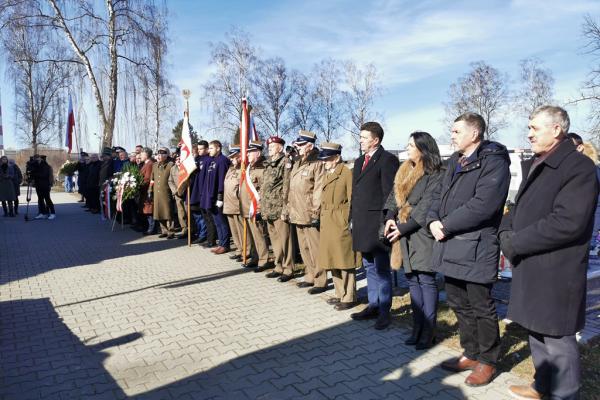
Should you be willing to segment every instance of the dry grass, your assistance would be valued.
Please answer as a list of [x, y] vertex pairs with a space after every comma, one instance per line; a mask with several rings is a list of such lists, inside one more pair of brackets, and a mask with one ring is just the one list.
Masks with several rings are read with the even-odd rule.
[[[510, 324], [500, 321], [500, 331], [502, 347], [500, 361], [498, 365], [499, 370], [505, 372], [511, 372], [525, 380], [533, 381], [534, 369], [528, 344], [527, 331], [515, 324]], [[580, 347], [581, 353], [583, 378], [582, 385], [582, 399], [600, 399], [600, 339]], [[448, 307], [446, 303], [440, 303], [438, 313], [437, 337], [440, 343], [456, 349], [460, 349], [457, 320], [454, 314]], [[392, 314], [399, 325], [403, 327], [410, 327], [412, 319], [410, 311], [410, 302], [408, 294], [393, 297]]]

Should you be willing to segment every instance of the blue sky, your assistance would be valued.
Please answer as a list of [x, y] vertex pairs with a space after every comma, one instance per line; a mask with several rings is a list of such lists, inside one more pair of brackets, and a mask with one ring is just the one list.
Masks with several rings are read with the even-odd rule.
[[[200, 102], [201, 86], [212, 72], [208, 63], [211, 42], [221, 41], [232, 26], [239, 26], [251, 34], [254, 43], [265, 57], [280, 56], [285, 59], [289, 67], [307, 71], [322, 58], [351, 59], [358, 63], [374, 63], [380, 72], [385, 94], [377, 101], [376, 110], [383, 115], [386, 134], [383, 144], [392, 149], [404, 146], [408, 134], [417, 129], [429, 131], [437, 137], [445, 134], [443, 102], [447, 99], [448, 86], [468, 70], [470, 62], [483, 60], [516, 79], [520, 59], [534, 56], [539, 58], [553, 71], [556, 82], [555, 93], [558, 104], [577, 97], [581, 83], [595, 60], [584, 52], [581, 24], [586, 13], [600, 17], [600, 0], [547, 1], [527, 0], [505, 1], [290, 1], [199, 1], [169, 0], [171, 37], [170, 62], [171, 79], [179, 89], [188, 88], [192, 90], [191, 119], [194, 125], [200, 128], [209, 120]], [[501, 132], [500, 140], [511, 146], [521, 145], [526, 120], [514, 120], [512, 124]], [[5, 135], [5, 145], [16, 145], [12, 137], [14, 119], [5, 90], [3, 96]], [[574, 131], [586, 131], [587, 106], [568, 106]]]

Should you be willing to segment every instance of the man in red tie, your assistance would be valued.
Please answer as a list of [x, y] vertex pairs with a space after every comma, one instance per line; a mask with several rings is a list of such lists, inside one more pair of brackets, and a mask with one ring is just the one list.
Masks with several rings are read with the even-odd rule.
[[382, 212], [383, 206], [392, 188], [395, 175], [399, 165], [399, 159], [382, 148], [381, 143], [384, 133], [383, 129], [378, 122], [367, 122], [361, 127], [360, 140], [361, 151], [365, 154], [355, 161], [353, 172], [353, 185], [351, 205], [351, 222], [352, 228], [353, 250], [362, 253], [362, 261], [365, 268], [367, 277], [369, 306], [362, 311], [351, 315], [354, 320], [376, 319], [375, 329], [385, 329], [390, 323], [390, 312], [392, 296], [392, 289], [389, 248], [379, 240], [379, 230], [383, 216]]

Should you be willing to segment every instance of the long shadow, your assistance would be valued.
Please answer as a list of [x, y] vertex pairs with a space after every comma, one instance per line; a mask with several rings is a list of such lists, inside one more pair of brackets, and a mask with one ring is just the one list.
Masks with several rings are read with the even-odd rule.
[[99, 216], [85, 213], [75, 204], [56, 204], [56, 221], [40, 220], [24, 222], [22, 218], [0, 218], [0, 270], [0, 285], [23, 279], [56, 269], [98, 263], [107, 260], [158, 252], [186, 245], [185, 240], [156, 240], [131, 243], [143, 237], [139, 233], [127, 228], [122, 229], [118, 224], [111, 233], [111, 221], [101, 221]]
[[0, 302], [0, 314], [2, 318], [2, 329], [0, 340], [0, 399], [90, 399], [98, 396], [117, 399], [126, 398], [125, 393], [102, 365], [107, 356], [102, 350], [134, 341], [142, 337], [141, 333], [133, 333], [92, 345], [87, 346], [78, 339], [62, 321], [47, 298]]

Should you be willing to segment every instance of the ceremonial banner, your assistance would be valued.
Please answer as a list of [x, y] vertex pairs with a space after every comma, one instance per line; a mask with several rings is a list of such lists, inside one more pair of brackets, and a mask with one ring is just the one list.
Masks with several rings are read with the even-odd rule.
[[184, 115], [182, 130], [182, 134], [180, 142], [180, 160], [178, 184], [178, 190], [184, 182], [188, 179], [191, 174], [196, 168], [196, 164], [193, 156], [192, 149], [193, 145], [189, 128], [189, 124], [187, 112]]

